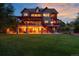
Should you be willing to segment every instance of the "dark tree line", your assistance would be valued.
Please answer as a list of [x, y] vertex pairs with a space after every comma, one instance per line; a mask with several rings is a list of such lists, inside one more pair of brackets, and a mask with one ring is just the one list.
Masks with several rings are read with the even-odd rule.
[[75, 20], [69, 23], [66, 23], [66, 24], [62, 21], [60, 20], [59, 24], [60, 24], [59, 30], [61, 31], [59, 32], [68, 33], [73, 33], [71, 32], [75, 33], [79, 33], [79, 12], [76, 18], [77, 19], [73, 19]]
[[79, 12], [77, 16], [77, 17], [74, 22], [71, 22], [72, 26], [74, 27], [74, 31], [75, 33], [79, 33]]
[[5, 29], [9, 27], [14, 27], [15, 22], [15, 18], [13, 12], [14, 14], [14, 6], [13, 8], [12, 4], [8, 3], [1, 3], [0, 6], [0, 32], [5, 32]]

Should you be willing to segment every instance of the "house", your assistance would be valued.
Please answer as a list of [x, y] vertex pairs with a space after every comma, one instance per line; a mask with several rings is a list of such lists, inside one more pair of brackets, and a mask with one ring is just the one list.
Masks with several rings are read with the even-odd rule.
[[[18, 35], [19, 34], [26, 34], [24, 33], [31, 34], [50, 34], [56, 32], [59, 26], [58, 20], [57, 17], [58, 11], [57, 13], [56, 9], [52, 8], [47, 8], [49, 7], [41, 8], [38, 7], [30, 9], [24, 8], [21, 12], [21, 16], [17, 16], [17, 20], [19, 23], [17, 26]], [[12, 33], [10, 30], [9, 28], [7, 32], [11, 32]]]

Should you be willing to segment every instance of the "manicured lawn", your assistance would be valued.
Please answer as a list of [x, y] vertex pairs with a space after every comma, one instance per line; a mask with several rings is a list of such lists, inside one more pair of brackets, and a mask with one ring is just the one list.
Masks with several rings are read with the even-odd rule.
[[12, 56], [16, 55], [19, 56], [17, 55], [26, 56], [57, 56], [55, 55], [59, 56], [68, 55], [68, 56], [73, 55], [79, 55], [79, 36], [70, 35], [64, 34], [55, 35], [51, 34], [47, 35], [25, 35], [27, 34], [23, 35], [18, 35], [20, 36], [14, 35], [0, 34], [0, 55], [4, 55], [2, 56], [8, 55], [8, 56], [12, 55]]

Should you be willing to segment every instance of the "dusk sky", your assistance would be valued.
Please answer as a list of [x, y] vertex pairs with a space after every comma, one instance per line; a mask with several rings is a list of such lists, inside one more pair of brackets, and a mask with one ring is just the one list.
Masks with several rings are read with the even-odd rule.
[[43, 8], [47, 7], [50, 8], [54, 8], [59, 12], [58, 17], [58, 19], [60, 19], [65, 22], [75, 21], [74, 20], [76, 17], [78, 12], [79, 14], [79, 3], [14, 3], [13, 5], [15, 9], [15, 13], [13, 13], [17, 16], [21, 15], [20, 12], [25, 8], [34, 8], [38, 6], [39, 8]]

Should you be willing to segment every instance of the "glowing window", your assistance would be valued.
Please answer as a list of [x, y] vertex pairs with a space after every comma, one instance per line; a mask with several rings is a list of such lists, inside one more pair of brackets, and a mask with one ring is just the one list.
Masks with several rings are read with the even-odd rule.
[[53, 21], [53, 23], [56, 23], [56, 21]]
[[48, 21], [45, 21], [45, 23], [48, 23]]
[[42, 15], [40, 14], [31, 14], [32, 17], [40, 17]]
[[31, 14], [31, 16], [34, 16], [34, 14]]
[[57, 15], [53, 14], [52, 13], [51, 17], [55, 17]]
[[35, 14], [35, 16], [38, 16], [38, 14]]
[[24, 16], [28, 16], [28, 13], [24, 13]]
[[55, 22], [51, 21], [51, 25], [52, 24]]
[[47, 14], [43, 14], [43, 16], [48, 17], [51, 15], [48, 13]]
[[39, 18], [41, 15], [42, 14], [38, 14]]

